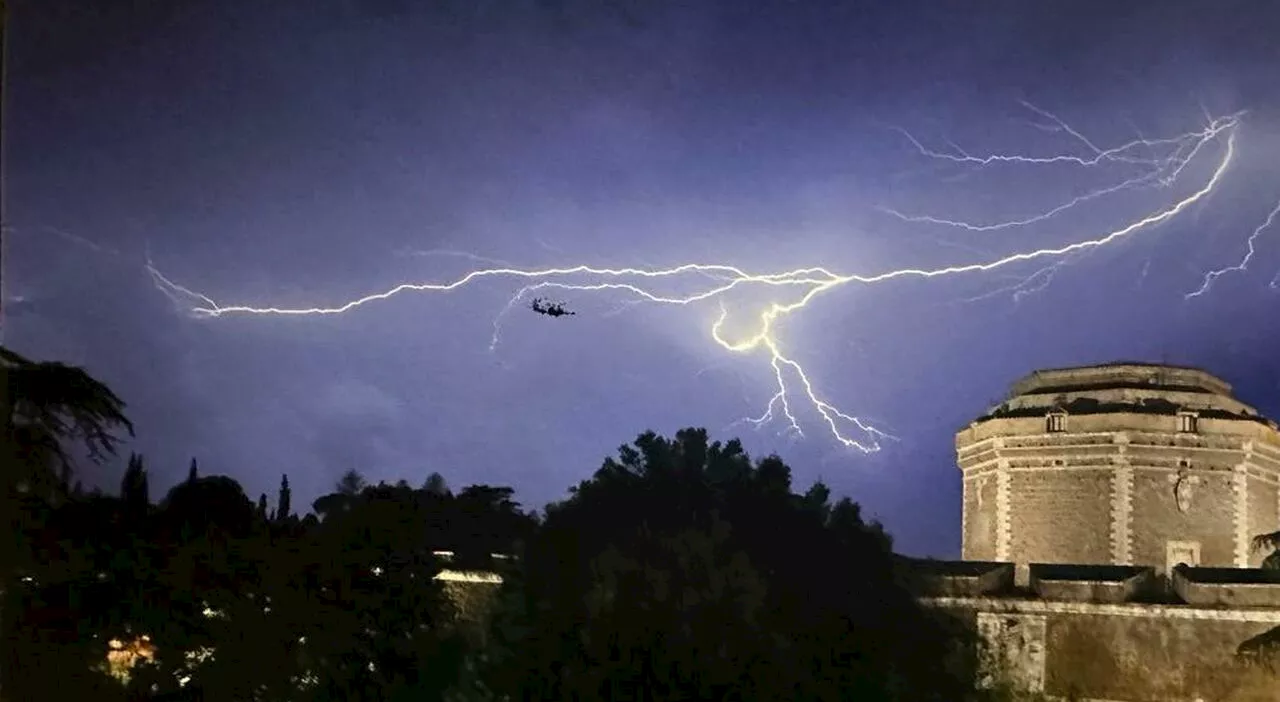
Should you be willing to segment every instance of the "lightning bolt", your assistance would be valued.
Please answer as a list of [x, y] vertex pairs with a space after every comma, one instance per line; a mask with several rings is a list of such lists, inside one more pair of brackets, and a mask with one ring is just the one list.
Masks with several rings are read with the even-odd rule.
[[[1117, 163], [1147, 166], [1146, 172], [1124, 179], [1117, 183], [1092, 190], [1046, 210], [1019, 218], [986, 223], [976, 223], [924, 214], [911, 214], [886, 206], [879, 206], [877, 210], [909, 223], [923, 223], [957, 228], [972, 232], [983, 233], [1034, 225], [1050, 220], [1088, 202], [1113, 194], [1146, 187], [1170, 187], [1204, 147], [1225, 132], [1234, 132], [1245, 112], [1210, 120], [1204, 128], [1173, 137], [1154, 139], [1140, 138], [1109, 149], [1102, 149], [1054, 115], [1024, 102], [1024, 106], [1055, 123], [1052, 129], [1065, 132], [1082, 143], [1094, 155], [1087, 157], [1064, 155], [1033, 157], [1016, 154], [1002, 154], [976, 157], [953, 145], [956, 153], [939, 152], [927, 148], [907, 131], [899, 129], [922, 155], [934, 159], [978, 166], [997, 164], [1069, 164], [1088, 168]], [[1141, 148], [1154, 153], [1146, 158], [1131, 157], [1127, 154]], [[1161, 147], [1167, 152], [1160, 155]]]
[[[495, 320], [492, 346], [497, 344], [500, 319], [534, 292], [549, 289], [630, 296], [631, 302], [681, 306], [717, 301], [720, 312], [708, 329], [712, 342], [734, 354], [758, 353], [768, 359], [776, 389], [761, 415], [743, 420], [758, 425], [777, 420], [783, 422], [785, 430], [804, 436], [797, 407], [807, 406], [834, 439], [846, 447], [872, 453], [893, 436], [836, 406], [818, 390], [812, 376], [781, 342], [779, 324], [823, 295], [848, 286], [871, 286], [904, 279], [926, 280], [1009, 269], [1023, 263], [1042, 263], [1022, 287], [1037, 281], [1044, 286], [1067, 259], [1111, 244], [1168, 221], [1209, 196], [1219, 184], [1236, 154], [1235, 131], [1239, 115], [1212, 120], [1204, 130], [1165, 139], [1141, 139], [1103, 150], [1059, 119], [1030, 107], [1085, 146], [1091, 155], [1022, 156], [1014, 155], [973, 156], [931, 152], [908, 134], [923, 154], [938, 158], [983, 166], [999, 163], [1096, 165], [1110, 161], [1144, 165], [1164, 177], [1180, 173], [1207, 143], [1225, 136], [1223, 148], [1210, 176], [1194, 191], [1171, 204], [1107, 232], [1059, 246], [1031, 249], [961, 264], [932, 268], [903, 268], [874, 273], [841, 274], [819, 266], [769, 273], [754, 272], [723, 263], [687, 263], [671, 267], [633, 267], [611, 268], [582, 265], [534, 269], [506, 266], [473, 270], [448, 282], [410, 282], [335, 305], [294, 308], [218, 303], [206, 295], [178, 285], [147, 263], [155, 286], [174, 300], [185, 300], [189, 313], [204, 319], [238, 315], [301, 317], [345, 314], [404, 293], [447, 293], [493, 278], [524, 281]], [[758, 309], [745, 332], [730, 332], [731, 309], [725, 302], [746, 289], [764, 289], [776, 298]], [[1149, 150], [1168, 147], [1170, 153], [1162, 158], [1142, 158], [1133, 155], [1139, 148]], [[1049, 217], [1068, 209], [1061, 206]]]
[[1029, 275], [1017, 279], [1017, 283], [998, 288], [976, 296], [960, 300], [961, 303], [973, 303], [1010, 293], [1014, 304], [1021, 302], [1023, 298], [1043, 291], [1052, 283], [1056, 274], [1072, 262], [1069, 257], [1065, 257], [1034, 271]]
[[[1262, 223], [1255, 228], [1247, 239], [1247, 250], [1239, 262], [1233, 265], [1207, 272], [1200, 287], [1196, 290], [1186, 294], [1183, 299], [1189, 299], [1200, 296], [1207, 292], [1216, 279], [1230, 272], [1244, 272], [1256, 252], [1256, 240], [1266, 229], [1270, 227], [1280, 211], [1280, 203], [1277, 203]], [[1270, 286], [1274, 288], [1277, 280], [1273, 279]]]

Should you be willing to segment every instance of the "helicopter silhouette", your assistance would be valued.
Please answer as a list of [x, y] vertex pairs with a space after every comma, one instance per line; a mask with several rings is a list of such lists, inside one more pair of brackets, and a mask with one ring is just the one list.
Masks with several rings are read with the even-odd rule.
[[562, 302], [549, 302], [541, 298], [534, 298], [530, 306], [532, 310], [540, 314], [553, 317], [569, 316], [576, 315], [576, 312], [567, 310]]

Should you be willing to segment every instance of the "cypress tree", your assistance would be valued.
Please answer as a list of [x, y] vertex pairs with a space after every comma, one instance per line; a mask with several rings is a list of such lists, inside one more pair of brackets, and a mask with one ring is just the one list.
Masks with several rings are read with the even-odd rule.
[[284, 521], [290, 518], [291, 504], [291, 491], [286, 473], [284, 473], [278, 495], [276, 516], [278, 521]]
[[150, 503], [149, 498], [149, 489], [147, 473], [141, 455], [133, 453], [129, 459], [125, 473], [122, 479], [120, 492], [122, 500], [130, 509], [144, 511]]

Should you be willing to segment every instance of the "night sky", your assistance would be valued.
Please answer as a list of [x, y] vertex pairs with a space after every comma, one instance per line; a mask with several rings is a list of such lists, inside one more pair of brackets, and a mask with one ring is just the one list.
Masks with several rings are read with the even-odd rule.
[[[14, 2], [10, 33], [6, 125], [5, 344], [31, 356], [81, 364], [125, 398], [156, 485], [167, 489], [197, 456], [205, 473], [231, 474], [255, 497], [287, 474], [304, 505], [353, 467], [374, 481], [444, 474], [452, 484], [511, 484], [528, 507], [556, 499], [642, 430], [705, 426], [719, 439], [741, 436], [752, 454], [781, 453], [802, 488], [819, 477], [887, 524], [905, 553], [953, 556], [959, 552], [960, 487], [952, 435], [1031, 369], [1130, 359], [1199, 365], [1228, 379], [1243, 399], [1280, 416], [1280, 225], [1260, 231], [1247, 266], [1217, 278], [1205, 294], [1187, 299], [1209, 271], [1241, 263], [1251, 234], [1280, 200], [1280, 8], [1271, 2], [924, 2], [356, 0]], [[1128, 150], [1129, 161], [967, 164], [923, 155], [903, 131], [938, 153], [1092, 156], [1085, 143], [1024, 103], [1051, 113], [1100, 148], [1203, 130], [1210, 119], [1247, 110], [1233, 129], [1236, 154], [1212, 192], [1166, 221], [1081, 254], [963, 275], [839, 286], [778, 323], [773, 335], [830, 404], [895, 436], [870, 455], [841, 446], [801, 394], [790, 395], [803, 437], [779, 420], [758, 428], [737, 420], [762, 413], [776, 389], [767, 351], [728, 353], [709, 334], [724, 304], [730, 330], [746, 336], [764, 304], [795, 299], [797, 291], [760, 287], [690, 305], [635, 304], [626, 291], [545, 291], [578, 314], [554, 319], [531, 313], [522, 301], [503, 316], [493, 350], [494, 319], [526, 280], [490, 277], [448, 292], [405, 293], [334, 316], [193, 315], [194, 298], [159, 289], [147, 267], [226, 306], [329, 307], [406, 282], [452, 282], [474, 268], [573, 266], [663, 268], [696, 261], [768, 273], [818, 265], [843, 275], [964, 264], [1100, 237], [1174, 204], [1206, 184], [1223, 157], [1227, 135], [1207, 141], [1168, 186], [1119, 189], [1028, 225], [979, 231], [899, 219], [884, 209], [978, 224], [1026, 219], [1141, 174], [1157, 148]], [[86, 478], [115, 488], [122, 466], [86, 467]], [[710, 278], [685, 276], [667, 290], [705, 289]]]

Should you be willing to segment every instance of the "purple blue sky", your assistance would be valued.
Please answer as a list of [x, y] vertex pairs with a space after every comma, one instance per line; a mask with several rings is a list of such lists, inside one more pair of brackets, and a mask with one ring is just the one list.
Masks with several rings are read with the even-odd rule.
[[[82, 364], [125, 397], [154, 481], [164, 487], [185, 475], [188, 458], [242, 481], [251, 495], [273, 491], [284, 471], [306, 504], [352, 467], [376, 481], [444, 474], [452, 484], [509, 483], [531, 507], [558, 497], [638, 432], [704, 425], [718, 438], [741, 436], [752, 454], [781, 453], [803, 487], [819, 477], [887, 523], [904, 552], [945, 556], [959, 553], [960, 485], [951, 436], [1032, 368], [1132, 359], [1201, 365], [1231, 381], [1243, 399], [1280, 415], [1279, 229], [1262, 231], [1249, 264], [1188, 301], [1207, 271], [1239, 263], [1250, 235], [1280, 199], [1280, 45], [1273, 40], [1280, 13], [1271, 2], [780, 2], [352, 0], [74, 2], [47, 0], [12, 7], [7, 91], [6, 344], [31, 355]], [[1000, 294], [1053, 260], [982, 274], [839, 287], [779, 323], [775, 336], [832, 404], [898, 437], [870, 455], [842, 448], [801, 400], [793, 404], [805, 436], [733, 422], [762, 413], [775, 389], [767, 353], [727, 354], [708, 335], [719, 305], [631, 305], [623, 292], [553, 292], [579, 314], [552, 320], [518, 308], [503, 317], [501, 343], [490, 351], [494, 318], [522, 283], [497, 277], [446, 293], [410, 293], [328, 317], [194, 316], [157, 289], [146, 269], [147, 253], [164, 276], [225, 304], [325, 307], [409, 281], [447, 282], [487, 263], [441, 252], [466, 252], [523, 266], [653, 267], [720, 262], [764, 273], [814, 265], [854, 274], [968, 263], [1099, 236], [1174, 203], [1206, 182], [1225, 140], [1209, 142], [1172, 185], [1101, 196], [1038, 224], [984, 232], [897, 220], [879, 207], [980, 223], [1025, 218], [1141, 172], [1134, 163], [967, 166], [924, 157], [899, 129], [944, 152], [1089, 155], [1084, 146], [1020, 103], [1050, 111], [1102, 147], [1203, 129], [1206, 117], [1248, 110], [1236, 130], [1237, 155], [1213, 193], [1175, 217]], [[725, 302], [742, 329], [768, 295], [757, 290]], [[115, 485], [121, 466], [86, 469], [87, 475]]]

